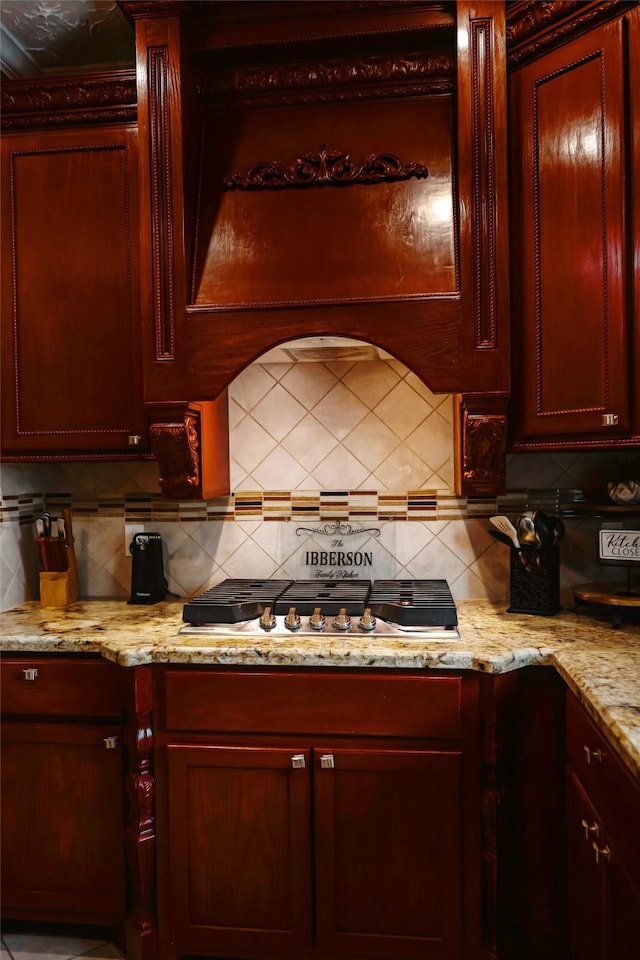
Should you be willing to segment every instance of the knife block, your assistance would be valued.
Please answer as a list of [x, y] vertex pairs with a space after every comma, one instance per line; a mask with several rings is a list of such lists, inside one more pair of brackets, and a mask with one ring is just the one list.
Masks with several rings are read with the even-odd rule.
[[40, 602], [42, 606], [59, 607], [67, 606], [75, 602], [78, 598], [77, 582], [69, 570], [62, 572], [40, 572]]
[[72, 530], [71, 513], [70, 509], [65, 509], [62, 514], [65, 521], [68, 567], [67, 571], [41, 571], [39, 575], [40, 579], [40, 602], [41, 606], [60, 607], [67, 606], [77, 601], [79, 597], [79, 590], [74, 542]]
[[558, 545], [539, 550], [522, 547], [520, 550], [510, 549], [510, 605], [507, 612], [551, 616], [556, 614], [561, 610], [560, 599], [560, 563]]

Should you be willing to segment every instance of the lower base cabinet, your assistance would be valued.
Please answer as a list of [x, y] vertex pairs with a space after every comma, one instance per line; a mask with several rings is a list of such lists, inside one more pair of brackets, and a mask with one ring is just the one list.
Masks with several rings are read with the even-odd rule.
[[[312, 957], [405, 958], [409, 960], [460, 960], [477, 956], [477, 917], [467, 889], [479, 890], [479, 817], [468, 818], [465, 804], [478, 799], [476, 753], [462, 719], [464, 680], [351, 675], [345, 688], [339, 675], [246, 675], [247, 691], [242, 690], [242, 674], [205, 672], [212, 684], [207, 701], [199, 701], [204, 674], [167, 670], [162, 680], [165, 721], [158, 732], [158, 837], [168, 836], [159, 853], [161, 953], [226, 957]], [[235, 732], [246, 709], [245, 724], [255, 735]], [[445, 710], [430, 720], [436, 736], [429, 738], [430, 714], [439, 706]], [[178, 716], [182, 731], [162, 728]], [[279, 714], [275, 706], [290, 698]], [[355, 702], [339, 697], [350, 692]], [[369, 710], [357, 716], [366, 701]]]
[[572, 696], [568, 695], [567, 714], [568, 770], [567, 776], [568, 820], [568, 863], [570, 960], [636, 960], [640, 951], [638, 920], [640, 913], [640, 791], [590, 719]]
[[2, 658], [2, 738], [1, 901], [3, 918], [11, 919], [119, 926], [124, 921], [125, 907], [124, 814], [121, 711], [117, 668], [100, 659], [48, 658]]

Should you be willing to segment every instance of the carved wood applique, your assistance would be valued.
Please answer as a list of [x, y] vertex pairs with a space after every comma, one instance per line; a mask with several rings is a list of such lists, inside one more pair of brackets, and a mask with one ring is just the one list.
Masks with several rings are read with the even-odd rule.
[[125, 836], [130, 883], [131, 907], [126, 923], [127, 954], [140, 960], [152, 960], [156, 955], [156, 921], [155, 898], [156, 867], [155, 796], [155, 780], [153, 768], [152, 691], [152, 676], [150, 666], [132, 668], [125, 678], [124, 691], [128, 718], [124, 733], [127, 752], [126, 791], [129, 803]]
[[506, 397], [497, 396], [484, 398], [480, 395], [461, 395], [457, 401], [459, 406], [456, 427], [456, 441], [459, 466], [459, 492], [465, 496], [496, 496], [504, 492], [506, 485], [506, 452], [507, 436]]
[[223, 180], [223, 190], [241, 189], [245, 190], [278, 189], [291, 187], [332, 185], [339, 186], [361, 183], [366, 184], [404, 180], [411, 177], [424, 178], [428, 176], [427, 166], [418, 162], [403, 162], [396, 155], [388, 153], [370, 154], [360, 161], [354, 155], [342, 150], [330, 149], [323, 144], [316, 153], [306, 153], [287, 163], [275, 160], [259, 162], [249, 169], [246, 174], [236, 174]]
[[171, 499], [179, 499], [193, 496], [199, 485], [200, 480], [199, 457], [199, 446], [196, 416], [187, 414], [182, 422], [154, 423], [150, 425], [150, 438], [152, 450], [158, 461], [159, 467], [159, 482], [163, 495]]
[[92, 78], [39, 78], [30, 82], [19, 81], [3, 83], [0, 99], [2, 130], [16, 130], [101, 123], [134, 122], [137, 115], [135, 75], [133, 71], [119, 71], [112, 74], [100, 74]]

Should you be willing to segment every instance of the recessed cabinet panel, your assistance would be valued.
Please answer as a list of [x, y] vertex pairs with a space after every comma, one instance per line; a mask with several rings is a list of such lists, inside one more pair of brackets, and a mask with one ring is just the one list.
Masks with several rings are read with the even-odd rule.
[[123, 828], [122, 750], [105, 748], [105, 740], [111, 738], [117, 745], [121, 731], [120, 726], [13, 722], [2, 721], [2, 903], [4, 916], [45, 920], [83, 919], [88, 922], [119, 923], [125, 911], [125, 878]]
[[130, 436], [142, 433], [142, 383], [138, 374], [139, 332], [137, 133], [132, 127], [10, 137], [3, 141], [3, 397], [3, 449], [11, 451], [127, 450]]
[[[217, 306], [244, 304], [309, 303], [450, 293], [458, 290], [452, 164], [452, 103], [449, 95], [416, 99], [264, 109], [214, 117], [207, 124], [203, 152], [198, 229], [199, 246], [192, 302]], [[258, 165], [295, 169], [298, 176], [294, 183], [273, 187], [274, 178], [254, 172]], [[388, 157], [393, 154], [403, 169], [397, 179], [376, 175], [385, 165], [394, 166]], [[234, 178], [250, 180], [250, 188], [222, 189], [223, 181]], [[424, 173], [408, 175], [409, 168], [424, 168]], [[344, 170], [354, 175], [354, 182], [347, 182]]]
[[461, 753], [453, 752], [330, 749], [331, 767], [325, 766], [327, 750], [318, 748], [315, 752], [316, 866], [318, 945], [321, 952], [423, 959], [461, 957], [462, 930], [461, 849]]
[[293, 749], [170, 745], [167, 749], [170, 820], [172, 937], [180, 948], [230, 953], [240, 949], [278, 951], [307, 948], [311, 941], [309, 913], [310, 887], [310, 819], [309, 752]]
[[515, 356], [513, 373], [518, 438], [596, 433], [619, 435], [630, 427], [630, 327], [632, 322], [627, 290], [628, 252], [625, 245], [625, 166], [626, 162], [623, 25], [619, 21], [576, 39], [514, 73], [511, 84], [514, 255], [512, 261]]

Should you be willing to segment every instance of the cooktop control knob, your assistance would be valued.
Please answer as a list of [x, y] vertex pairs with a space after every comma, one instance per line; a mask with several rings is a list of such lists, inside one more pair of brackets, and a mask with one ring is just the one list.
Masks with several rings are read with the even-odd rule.
[[259, 623], [260, 627], [266, 631], [269, 631], [275, 628], [276, 624], [276, 618], [272, 611], [272, 607], [266, 607], [260, 618]]
[[295, 607], [291, 607], [284, 619], [284, 624], [286, 628], [292, 631], [297, 631], [301, 625], [301, 618], [297, 613]]
[[375, 616], [372, 615], [371, 608], [366, 608], [363, 615], [360, 619], [358, 625], [361, 630], [368, 632], [375, 630], [377, 621]]
[[346, 612], [346, 608], [341, 608], [338, 615], [334, 618], [333, 624], [334, 628], [339, 631], [346, 631], [350, 630], [351, 624], [351, 620]]
[[321, 611], [321, 607], [316, 607], [309, 619], [309, 624], [312, 629], [318, 631], [324, 630], [326, 625], [326, 620]]

